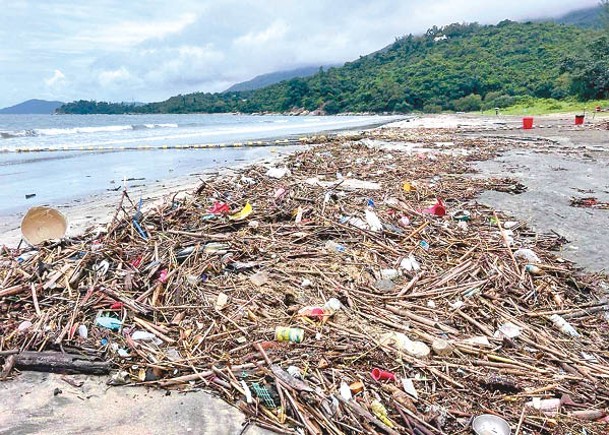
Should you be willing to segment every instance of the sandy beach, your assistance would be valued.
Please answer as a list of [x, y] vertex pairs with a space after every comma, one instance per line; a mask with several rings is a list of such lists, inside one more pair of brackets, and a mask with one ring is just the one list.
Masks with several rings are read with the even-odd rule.
[[[148, 232], [156, 234], [152, 245], [123, 223], [99, 253], [87, 247], [113, 218], [121, 191], [58, 207], [70, 218], [70, 240], [61, 246], [68, 254], [43, 251], [58, 262], [41, 282], [58, 282], [73, 266], [69, 257], [86, 251], [97, 264], [104, 258], [110, 263], [106, 276], [91, 265], [81, 283], [111, 290], [78, 311], [77, 320], [89, 326], [94, 341], [106, 337], [132, 354], [126, 361], [114, 356], [112, 374], [127, 372], [127, 383], [172, 388], [171, 396], [141, 387], [104, 388], [107, 377], [18, 374], [2, 387], [0, 433], [84, 433], [90, 430], [120, 434], [132, 430], [155, 433], [159, 426], [167, 433], [217, 433], [216, 414], [226, 433], [241, 433], [244, 422], [264, 428], [295, 433], [292, 424], [313, 432], [312, 416], [332, 415], [333, 411], [304, 398], [311, 392], [343, 403], [344, 418], [318, 419], [323, 428], [334, 427], [334, 420], [399, 434], [408, 423], [443, 433], [467, 430], [472, 416], [495, 409], [516, 428], [521, 408], [540, 388], [553, 396], [567, 391], [588, 410], [598, 403], [585, 392], [590, 378], [605, 392], [604, 368], [580, 354], [601, 358], [603, 308], [596, 310], [606, 292], [601, 275], [609, 249], [609, 236], [603, 230], [609, 223], [609, 211], [602, 207], [573, 206], [572, 198], [594, 198], [599, 205], [609, 202], [609, 140], [605, 117], [575, 128], [572, 115], [537, 116], [534, 130], [522, 130], [520, 117], [465, 115], [429, 115], [368, 130], [344, 132], [316, 150], [315, 143], [281, 149], [237, 167], [127, 189], [131, 198], [143, 200]], [[99, 332], [91, 323], [94, 312], [118, 297], [124, 320], [162, 337], [158, 344], [132, 344], [121, 334]], [[23, 312], [4, 324], [15, 343], [25, 343], [14, 330], [24, 318], [40, 323], [54, 312], [53, 301], [74, 309], [68, 291], [51, 284], [40, 297], [38, 315], [22, 295]], [[273, 400], [300, 404], [287, 406], [292, 420], [281, 422], [278, 411], [261, 412], [245, 402], [242, 382], [251, 386], [252, 375], [260, 384], [277, 385], [280, 392]], [[388, 384], [372, 383], [369, 370], [381, 365], [414, 382], [420, 399], [403, 398]], [[396, 364], [392, 345], [377, 337], [389, 329], [435, 350], [423, 356], [400, 353]], [[546, 317], [551, 313], [565, 314], [586, 338], [580, 341], [562, 334], [556, 351], [547, 346], [555, 332]], [[251, 199], [255, 214], [232, 218], [215, 218], [201, 205], [226, 200], [237, 210]], [[277, 323], [302, 327], [307, 339], [293, 343], [273, 343], [272, 335]], [[326, 304], [334, 296], [342, 307], [321, 322], [314, 315], [302, 320], [297, 309]], [[367, 389], [350, 408], [338, 398], [338, 387], [360, 380]], [[524, 246], [536, 252], [540, 275], [533, 275], [513, 254]], [[11, 249], [19, 242], [18, 215], [5, 223], [1, 242]], [[389, 421], [372, 410], [373, 395], [408, 412], [405, 417], [394, 410]], [[584, 424], [592, 434], [602, 423], [574, 422], [569, 412], [553, 426], [557, 432]], [[420, 210], [434, 204], [437, 191], [443, 192], [448, 212], [437, 216]], [[506, 340], [494, 332], [509, 319], [520, 332]], [[170, 272], [167, 288], [147, 281], [158, 276], [160, 260]], [[210, 252], [191, 255], [178, 260], [181, 250], [211, 243]], [[522, 412], [523, 425], [529, 432], [538, 427], [538, 414]], [[161, 378], [136, 378], [143, 367], [161, 368]], [[114, 405], [121, 418], [104, 421], [105, 403]], [[139, 252], [149, 270], [133, 266], [132, 252]], [[563, 372], [579, 364], [586, 365], [585, 377]], [[442, 354], [435, 348], [439, 338], [457, 352]], [[292, 172], [274, 179], [267, 170], [284, 167]], [[162, 424], [174, 412], [180, 416], [181, 426]], [[6, 288], [19, 288], [21, 282], [5, 276]], [[461, 342], [482, 336], [490, 346]], [[304, 374], [286, 378], [288, 366], [294, 366]], [[209, 390], [245, 413], [209, 397]], [[139, 409], [129, 414], [118, 411], [135, 403]], [[184, 359], [167, 358], [179, 346]], [[508, 387], [515, 400], [502, 400]], [[24, 265], [24, 275], [33, 276], [31, 265]], [[204, 415], [202, 426], [197, 427], [197, 413]], [[152, 421], [142, 407], [155, 413]], [[509, 224], [510, 236], [499, 225]], [[212, 249], [227, 250], [217, 257]], [[141, 284], [143, 295], [133, 293]]]
[[[508, 212], [517, 214], [535, 227], [545, 231], [557, 231], [574, 243], [566, 247], [566, 257], [597, 270], [604, 269], [604, 258], [607, 253], [602, 238], [597, 244], [596, 230], [592, 230], [590, 236], [586, 236], [599, 218], [605, 224], [603, 212], [593, 211], [572, 216], [573, 209], [564, 205], [564, 198], [576, 193], [576, 189], [586, 190], [591, 188], [602, 198], [606, 197], [609, 186], [603, 181], [609, 177], [605, 169], [605, 152], [609, 147], [609, 140], [604, 133], [571, 128], [573, 114], [558, 114], [537, 117], [537, 129], [521, 130], [521, 117], [509, 116], [483, 116], [472, 114], [456, 115], [431, 115], [415, 117], [408, 120], [388, 123], [382, 128], [455, 130], [459, 134], [506, 137], [511, 139], [523, 137], [531, 139], [547, 138], [556, 142], [547, 153], [515, 151], [502, 158], [479, 163], [478, 168], [485, 176], [504, 175], [515, 175], [527, 184], [533, 183], [538, 194], [530, 192], [517, 196], [502, 195], [495, 192], [488, 192], [482, 195], [482, 201]], [[186, 175], [177, 174], [172, 178], [161, 181], [148, 180], [127, 182], [128, 192], [133, 200], [143, 199], [144, 211], [154, 208], [176, 195], [187, 195], [200, 185], [202, 179], [217, 176], [227, 176], [249, 164], [261, 163], [270, 167], [283, 157], [304, 147], [289, 145], [253, 150], [246, 161], [234, 162], [231, 167], [224, 167], [219, 163], [219, 168]], [[50, 204], [67, 215], [70, 224], [67, 236], [72, 237], [92, 228], [103, 229], [113, 216], [122, 194], [122, 188], [59, 204]], [[25, 210], [0, 217], [0, 244], [15, 246], [21, 241], [20, 223]], [[411, 153], [425, 149], [424, 144], [414, 142], [409, 144]], [[562, 174], [566, 177], [556, 178], [556, 167], [569, 166]], [[609, 118], [601, 114], [597, 122]], [[589, 150], [594, 157], [583, 156]], [[397, 148], [405, 149], [402, 142]], [[556, 183], [562, 186], [556, 190]], [[351, 130], [343, 134], [352, 134]]]
[[609, 0], [365, 2], [238, 2], [232, 1], [146, 2], [58, 0], [41, 5], [31, 1], [4, 2], [0, 30], [0, 391], [0, 435], [272, 435], [609, 435], [609, 72]]
[[[188, 174], [184, 174], [160, 181], [152, 179], [121, 181], [117, 179], [118, 188], [56, 204], [44, 204], [60, 210], [68, 218], [69, 226], [66, 237], [76, 236], [88, 229], [93, 229], [103, 230], [112, 218], [119, 204], [125, 184], [128, 192], [133, 201], [143, 200], [142, 206], [143, 210], [147, 211], [177, 196], [190, 194], [194, 189], [200, 185], [202, 179], [213, 177], [229, 176], [234, 171], [252, 163], [271, 164], [286, 155], [302, 147], [293, 145], [258, 148], [247, 151], [239, 161], [233, 161], [231, 167], [223, 166], [219, 161], [217, 169], [205, 169]], [[21, 240], [20, 222], [27, 209], [0, 216], [0, 243], [9, 246], [16, 246]]]
[[[124, 182], [117, 178], [112, 186], [115, 191], [108, 189], [104, 192], [83, 196], [68, 201], [40, 204], [56, 208], [65, 214], [70, 222], [67, 237], [79, 235], [86, 229], [96, 227], [103, 228], [112, 217], [121, 197], [123, 184], [127, 186], [130, 196], [135, 200], [143, 199], [143, 206], [145, 210], [153, 207], [169, 197], [179, 193], [187, 194], [199, 185], [201, 177], [219, 176], [253, 163], [273, 164], [275, 160], [298, 149], [298, 146], [280, 146], [252, 148], [235, 160], [231, 160], [230, 167], [226, 166], [230, 161], [218, 161], [215, 169], [204, 169], [197, 171], [195, 167], [190, 175], [177, 172], [161, 181], [155, 181], [153, 176]], [[448, 115], [437, 117], [433, 116], [415, 117], [408, 121], [387, 123], [386, 127], [405, 128], [444, 128], [494, 126], [503, 125], [505, 121], [490, 117]], [[9, 246], [16, 246], [21, 239], [19, 224], [28, 207], [21, 206], [17, 211], [0, 214], [0, 243]], [[138, 155], [129, 154], [126, 158], [137, 159]], [[353, 131], [345, 130], [345, 135]], [[36, 200], [32, 206], [39, 205]]]

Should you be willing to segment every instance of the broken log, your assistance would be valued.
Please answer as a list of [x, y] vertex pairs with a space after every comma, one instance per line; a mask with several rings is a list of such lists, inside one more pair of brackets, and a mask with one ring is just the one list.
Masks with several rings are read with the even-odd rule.
[[15, 367], [20, 370], [25, 371], [33, 371], [68, 374], [81, 374], [104, 375], [109, 373], [111, 364], [107, 361], [103, 361], [96, 357], [78, 354], [72, 354], [50, 351], [44, 352], [26, 351], [16, 355]]

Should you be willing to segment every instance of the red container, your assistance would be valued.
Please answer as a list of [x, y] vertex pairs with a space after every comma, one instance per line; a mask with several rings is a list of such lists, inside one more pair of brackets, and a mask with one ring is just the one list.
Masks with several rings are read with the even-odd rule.
[[532, 129], [533, 127], [534, 118], [532, 117], [525, 117], [522, 119], [523, 125], [523, 129]]
[[586, 115], [576, 115], [575, 118], [575, 125], [582, 125], [584, 124], [585, 116]]

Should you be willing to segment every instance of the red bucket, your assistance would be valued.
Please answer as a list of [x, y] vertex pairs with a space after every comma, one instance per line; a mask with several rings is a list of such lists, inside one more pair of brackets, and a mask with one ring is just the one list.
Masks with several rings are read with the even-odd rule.
[[575, 118], [575, 125], [583, 125], [584, 123], [585, 115], [576, 115]]
[[523, 125], [523, 129], [532, 129], [533, 127], [534, 118], [532, 117], [525, 117], [522, 119]]

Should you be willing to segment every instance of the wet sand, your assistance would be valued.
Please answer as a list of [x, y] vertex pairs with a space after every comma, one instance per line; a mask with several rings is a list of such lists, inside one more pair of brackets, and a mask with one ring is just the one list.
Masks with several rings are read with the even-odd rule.
[[[295, 145], [288, 146], [252, 149], [242, 159], [230, 161], [230, 167], [224, 166], [217, 169], [204, 169], [187, 174], [177, 174], [171, 179], [160, 181], [150, 179], [127, 181], [127, 192], [133, 201], [143, 200], [143, 206], [144, 210], [155, 207], [160, 202], [168, 200], [175, 195], [185, 195], [197, 188], [205, 177], [219, 176], [253, 163], [265, 163], [270, 164], [285, 155], [303, 147]], [[114, 215], [123, 193], [123, 182], [117, 179], [116, 190], [107, 190], [91, 195], [56, 204], [42, 203], [38, 201], [32, 201], [32, 206], [47, 205], [57, 208], [68, 218], [69, 226], [66, 237], [71, 237], [81, 234], [87, 229], [96, 228], [103, 229], [110, 221]], [[20, 222], [27, 209], [22, 207], [10, 213], [0, 214], [0, 243], [13, 248], [18, 245], [21, 239]]]
[[609, 131], [574, 127], [572, 116], [553, 116], [552, 127], [527, 131], [519, 130], [514, 132], [490, 131], [482, 134], [513, 138], [536, 137], [549, 139], [554, 143], [545, 149], [515, 150], [504, 154], [496, 159], [478, 163], [476, 167], [483, 176], [508, 176], [517, 179], [527, 186], [527, 191], [518, 195], [496, 192], [486, 192], [481, 195], [480, 202], [513, 215], [539, 232], [555, 232], [570, 241], [563, 246], [560, 255], [591, 271], [607, 271], [609, 252], [609, 210], [574, 207], [570, 205], [571, 198], [594, 197], [603, 202], [609, 202]]
[[234, 435], [245, 433], [252, 435], [271, 434], [255, 426], [247, 426], [242, 414], [235, 408], [229, 406], [222, 400], [202, 391], [193, 391], [186, 393], [174, 390], [169, 394], [162, 390], [139, 387], [107, 387], [105, 377], [78, 375], [66, 376], [25, 371], [18, 379], [0, 384], [0, 435], [53, 434], [106, 434], [111, 435], [134, 434], [219, 434]]

